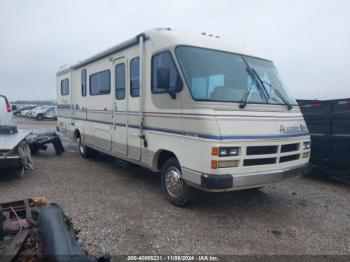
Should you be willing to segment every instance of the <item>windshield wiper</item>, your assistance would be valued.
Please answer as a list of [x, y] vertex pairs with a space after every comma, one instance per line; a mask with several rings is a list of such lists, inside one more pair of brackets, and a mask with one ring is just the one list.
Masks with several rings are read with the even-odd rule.
[[243, 96], [241, 101], [239, 105], [239, 108], [243, 109], [247, 104], [249, 99], [252, 92], [253, 86], [251, 83], [249, 87], [246, 91]]
[[[243, 96], [241, 101], [239, 105], [239, 108], [243, 109], [247, 104], [253, 89], [253, 83], [251, 83]], [[257, 86], [260, 92], [260, 96], [264, 98], [268, 101], [267, 97], [263, 93], [260, 87], [261, 83], [257, 82], [259, 81], [251, 70], [252, 70], [251, 68], [247, 66], [246, 69], [246, 70], [250, 76]]]
[[287, 106], [288, 110], [291, 110], [293, 107], [288, 101], [281, 93], [281, 92], [272, 85], [266, 81], [262, 80], [258, 74], [255, 70], [254, 68], [251, 68], [252, 71], [258, 80], [261, 84], [261, 85], [264, 89], [265, 93], [266, 93], [268, 98], [270, 99], [270, 95], [269, 95], [267, 90], [265, 86], [265, 84], [266, 84], [271, 87], [274, 91], [279, 97]]

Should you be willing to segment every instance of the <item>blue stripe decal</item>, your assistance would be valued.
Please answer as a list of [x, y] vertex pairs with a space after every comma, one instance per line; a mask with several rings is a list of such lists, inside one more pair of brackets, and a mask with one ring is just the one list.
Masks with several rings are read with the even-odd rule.
[[251, 136], [223, 136], [203, 135], [199, 135], [199, 137], [208, 139], [217, 140], [246, 140], [253, 139], [251, 140], [264, 139], [279, 139], [290, 138], [307, 136], [310, 134], [308, 133], [300, 133], [298, 134], [277, 135], [261, 135], [255, 136], [257, 135]]
[[[280, 139], [287, 138], [300, 137], [309, 135], [309, 133], [301, 133], [297, 134], [276, 135], [261, 135], [255, 136], [257, 135], [251, 136], [241, 136], [243, 135], [235, 136], [231, 136], [233, 135], [227, 136], [218, 136], [206, 134], [192, 134], [192, 136], [196, 136], [200, 138], [214, 140], [241, 140], [254, 139], [252, 140], [261, 139]], [[155, 131], [167, 133], [178, 134], [178, 135], [191, 136], [188, 132], [172, 130], [160, 128], [150, 127], [145, 126], [143, 130]], [[140, 128], [138, 127], [133, 127], [136, 128]]]
[[[232, 136], [233, 135], [225, 136], [220, 136], [205, 134], [197, 134], [188, 132], [162, 128], [144, 126], [143, 128], [144, 130], [160, 132], [180, 135], [196, 137], [211, 140], [246, 140], [269, 139], [280, 139], [300, 137], [311, 135], [308, 133], [302, 133], [274, 135], [254, 135], [250, 136], [246, 135], [242, 135]], [[88, 120], [80, 118], [74, 117], [74, 119], [79, 120], [100, 123], [104, 124], [113, 125], [115, 124], [111, 122], [106, 122], [95, 120]], [[128, 125], [129, 128], [139, 129], [141, 127], [138, 125]], [[114, 125], [121, 127], [126, 127], [126, 124], [121, 123], [117, 123]], [[59, 117], [67, 118], [69, 117], [60, 116]]]

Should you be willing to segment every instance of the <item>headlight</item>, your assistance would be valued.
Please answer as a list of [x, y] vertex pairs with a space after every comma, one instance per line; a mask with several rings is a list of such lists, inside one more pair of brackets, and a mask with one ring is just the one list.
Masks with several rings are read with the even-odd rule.
[[311, 142], [309, 141], [307, 142], [303, 142], [303, 150], [306, 150], [311, 148]]
[[225, 157], [234, 156], [238, 156], [239, 154], [239, 148], [237, 147], [220, 147], [219, 150], [219, 157]]

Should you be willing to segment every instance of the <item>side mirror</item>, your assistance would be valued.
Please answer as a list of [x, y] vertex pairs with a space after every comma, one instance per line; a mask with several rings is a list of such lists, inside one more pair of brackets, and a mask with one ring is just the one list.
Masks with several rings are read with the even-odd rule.
[[171, 97], [173, 99], [177, 98], [176, 97], [176, 93], [170, 90], [170, 73], [169, 68], [163, 67], [161, 67], [157, 69], [157, 85], [159, 89], [165, 89]]

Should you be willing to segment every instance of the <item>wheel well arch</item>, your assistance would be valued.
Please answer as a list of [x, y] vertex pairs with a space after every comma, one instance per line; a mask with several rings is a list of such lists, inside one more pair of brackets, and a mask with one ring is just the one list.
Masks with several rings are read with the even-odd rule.
[[73, 135], [75, 139], [81, 138], [81, 135], [79, 129], [75, 129]]
[[165, 162], [169, 159], [174, 157], [175, 158], [178, 160], [177, 156], [172, 151], [160, 149], [160, 151], [159, 149], [155, 155], [153, 162], [153, 168], [158, 171], [160, 171]]

